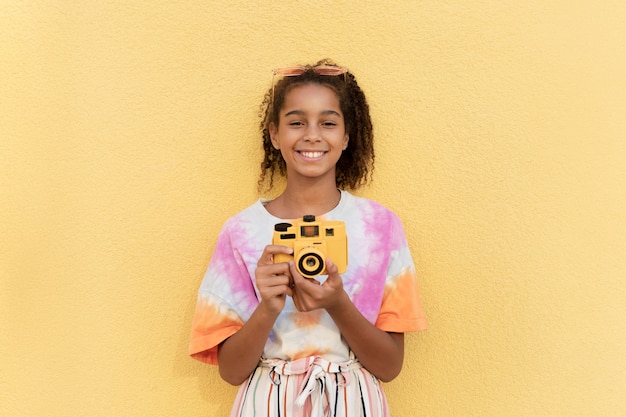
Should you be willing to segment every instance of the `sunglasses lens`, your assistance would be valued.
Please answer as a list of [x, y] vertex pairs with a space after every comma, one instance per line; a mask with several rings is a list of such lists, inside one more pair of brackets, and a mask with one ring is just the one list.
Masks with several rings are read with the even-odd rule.
[[344, 74], [347, 70], [343, 68], [339, 67], [329, 66], [317, 66], [319, 67], [314, 67], [314, 70], [317, 74], [322, 75], [329, 75], [331, 76]]
[[285, 67], [287, 68], [282, 68], [276, 69], [273, 71], [275, 75], [284, 76], [297, 76], [302, 75], [305, 71], [306, 73], [306, 68], [302, 67]]

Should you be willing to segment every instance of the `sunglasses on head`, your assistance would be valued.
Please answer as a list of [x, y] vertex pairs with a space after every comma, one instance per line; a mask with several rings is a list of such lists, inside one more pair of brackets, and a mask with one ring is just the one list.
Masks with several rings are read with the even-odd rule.
[[318, 75], [327, 76], [336, 76], [343, 75], [345, 82], [348, 70], [347, 68], [331, 65], [318, 65], [313, 67], [301, 66], [294, 66], [275, 69], [272, 70], [272, 106], [275, 95], [275, 87], [274, 76], [293, 77], [302, 75], [308, 71], [312, 71]]

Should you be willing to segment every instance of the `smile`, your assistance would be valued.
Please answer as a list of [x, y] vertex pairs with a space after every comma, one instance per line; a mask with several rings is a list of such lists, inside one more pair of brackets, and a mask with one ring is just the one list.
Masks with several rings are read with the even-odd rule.
[[304, 157], [310, 159], [315, 159], [320, 158], [326, 153], [322, 151], [299, 151], [300, 154]]

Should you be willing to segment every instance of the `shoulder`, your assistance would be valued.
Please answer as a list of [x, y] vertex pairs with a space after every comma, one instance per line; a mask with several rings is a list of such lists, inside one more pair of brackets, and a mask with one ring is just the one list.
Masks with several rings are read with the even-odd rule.
[[247, 222], [254, 222], [259, 221], [269, 214], [263, 207], [263, 201], [264, 200], [260, 199], [252, 204], [244, 208], [238, 212], [232, 215], [225, 221], [224, 226], [227, 227], [231, 227], [235, 225]]
[[220, 233], [221, 239], [227, 239], [231, 246], [251, 248], [261, 247], [270, 242], [274, 225], [278, 221], [265, 209], [262, 198], [254, 203], [228, 218], [223, 225]]
[[391, 247], [395, 247], [403, 245], [406, 238], [404, 228], [401, 220], [396, 213], [386, 206], [374, 200], [346, 193], [346, 203], [343, 208], [341, 213], [337, 214], [346, 222], [347, 230], [354, 236], [366, 239], [373, 239], [388, 243]]
[[399, 222], [399, 218], [394, 211], [389, 208], [378, 201], [367, 198], [354, 195], [346, 191], [342, 191], [342, 200], [345, 200], [345, 204], [344, 209], [346, 213], [357, 213], [366, 218], [374, 220]]
[[264, 212], [267, 214], [260, 199], [252, 204], [227, 218], [223, 224], [221, 230], [221, 234], [233, 234], [250, 228], [255, 225], [265, 223], [263, 220]]

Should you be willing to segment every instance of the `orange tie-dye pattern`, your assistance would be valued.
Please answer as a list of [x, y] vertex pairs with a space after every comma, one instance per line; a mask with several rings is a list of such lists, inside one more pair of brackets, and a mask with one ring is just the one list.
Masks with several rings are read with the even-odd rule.
[[[414, 271], [405, 269], [386, 284], [382, 303], [376, 324], [377, 327], [390, 332], [399, 331], [403, 332], [410, 331], [417, 331], [426, 329], [426, 320], [420, 313], [422, 309], [420, 292], [414, 275]], [[413, 323], [410, 330], [405, 326], [411, 323]]]
[[329, 351], [328, 349], [324, 350], [319, 350], [318, 348], [310, 347], [306, 347], [306, 346], [301, 348], [297, 354], [293, 356], [293, 360], [310, 357], [324, 357]]
[[308, 312], [295, 312], [291, 314], [291, 318], [296, 326], [302, 328], [311, 328], [319, 324], [322, 314], [322, 310], [316, 310]]
[[192, 357], [201, 361], [214, 364], [217, 364], [217, 345], [233, 334], [243, 326], [243, 323], [234, 312], [227, 311], [212, 303], [207, 299], [200, 297], [198, 300], [192, 322], [192, 331], [189, 351]]

